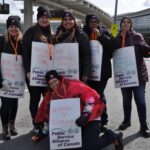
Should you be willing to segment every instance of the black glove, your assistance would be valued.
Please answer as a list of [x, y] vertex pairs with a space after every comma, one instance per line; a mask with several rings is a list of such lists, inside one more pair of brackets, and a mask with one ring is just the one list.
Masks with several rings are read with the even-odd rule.
[[76, 122], [77, 126], [82, 127], [86, 126], [88, 122], [89, 116], [87, 115], [81, 115], [77, 120], [76, 118]]

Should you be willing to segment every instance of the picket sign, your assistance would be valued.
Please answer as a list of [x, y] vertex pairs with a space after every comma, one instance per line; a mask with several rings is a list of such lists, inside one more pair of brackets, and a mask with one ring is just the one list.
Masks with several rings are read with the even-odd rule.
[[96, 40], [92, 40], [90, 41], [91, 49], [91, 54], [92, 66], [90, 80], [99, 81], [100, 81], [101, 77], [101, 70], [102, 62], [103, 48], [100, 42]]
[[81, 128], [79, 127], [75, 124], [75, 120], [80, 116], [80, 99], [78, 98], [67, 98], [69, 99], [64, 99], [52, 100], [50, 104], [50, 111], [49, 126], [50, 144], [50, 148], [51, 150], [58, 149], [70, 149], [75, 148], [82, 147]]
[[118, 49], [113, 53], [113, 61], [114, 75], [115, 87], [118, 88], [132, 87], [140, 85], [139, 84], [137, 69], [135, 54], [134, 46], [128, 46], [130, 47], [126, 47]]
[[53, 69], [57, 70], [59, 74], [63, 75], [65, 78], [70, 79], [79, 79], [79, 56], [78, 43], [65, 43], [57, 44], [52, 46], [52, 60], [50, 60], [49, 47], [47, 43], [37, 42], [32, 42], [32, 47], [31, 64], [31, 68], [30, 85], [35, 86], [43, 86], [43, 87], [47, 86], [46, 82], [45, 77], [46, 72]]
[[16, 56], [13, 54], [1, 53], [1, 65], [2, 79], [4, 84], [3, 88], [0, 89], [0, 96], [5, 97], [16, 98], [20, 98], [24, 96], [25, 82], [25, 75], [23, 66], [23, 62], [22, 57], [21, 55], [17, 55], [17, 59], [16, 61]]

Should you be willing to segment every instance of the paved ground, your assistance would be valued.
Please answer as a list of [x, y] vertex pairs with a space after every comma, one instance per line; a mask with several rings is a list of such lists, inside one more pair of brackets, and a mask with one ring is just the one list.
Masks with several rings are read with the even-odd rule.
[[[15, 137], [11, 140], [6, 142], [3, 141], [1, 135], [0, 136], [0, 150], [49, 150], [49, 145], [48, 138], [46, 138], [39, 143], [32, 143], [31, 138], [32, 135], [30, 131], [32, 130], [31, 120], [28, 107], [29, 105], [29, 96], [27, 91], [26, 90], [25, 97], [26, 98], [20, 99], [19, 104], [19, 108], [16, 123], [17, 128], [19, 132], [19, 135]], [[109, 120], [109, 127], [114, 130], [117, 129], [118, 125], [122, 122], [123, 119], [122, 102], [121, 94], [119, 89], [114, 89], [114, 84], [112, 79], [108, 82], [108, 86], [106, 90], [107, 104], [108, 108]], [[124, 132], [124, 138], [125, 150], [150, 150], [150, 138], [146, 139], [140, 136], [139, 129], [139, 124], [137, 115], [137, 111], [133, 100], [132, 120], [132, 126], [125, 131]], [[146, 89], [147, 112], [147, 117], [149, 123], [150, 121], [150, 83], [148, 83]], [[114, 150], [114, 148], [112, 145], [106, 148], [104, 149], [106, 150]], [[0, 133], [1, 131], [1, 124], [0, 126]], [[150, 128], [150, 123], [149, 126]]]

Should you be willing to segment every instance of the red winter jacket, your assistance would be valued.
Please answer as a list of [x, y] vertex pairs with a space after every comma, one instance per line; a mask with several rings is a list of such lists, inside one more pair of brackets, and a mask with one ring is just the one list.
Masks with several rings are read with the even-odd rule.
[[[49, 90], [46, 93], [44, 97], [43, 101], [42, 101], [35, 118], [35, 122], [38, 123], [48, 122], [49, 118], [49, 115], [50, 101], [55, 99], [74, 98], [80, 98], [81, 109], [81, 113], [82, 112], [85, 106], [85, 103], [92, 103], [93, 107], [89, 120], [90, 121], [95, 119], [101, 115], [104, 109], [104, 103], [100, 100], [100, 96], [99, 95], [96, 91], [85, 84], [79, 81], [73, 80], [66, 80], [62, 79], [59, 85], [59, 90], [58, 88], [59, 94], [59, 95]], [[64, 87], [65, 84], [65, 88], [66, 92], [65, 97], [64, 95], [62, 86]]]

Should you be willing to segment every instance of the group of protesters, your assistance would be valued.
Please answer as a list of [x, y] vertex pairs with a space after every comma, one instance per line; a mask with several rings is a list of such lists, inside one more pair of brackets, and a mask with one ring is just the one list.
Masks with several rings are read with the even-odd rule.
[[[127, 16], [123, 17], [120, 22], [120, 31], [115, 39], [109, 32], [109, 30], [102, 30], [98, 16], [92, 13], [86, 15], [85, 20], [85, 24], [83, 28], [78, 27], [76, 20], [72, 13], [68, 11], [64, 11], [61, 22], [57, 29], [56, 34], [52, 36], [50, 25], [50, 16], [49, 11], [46, 7], [40, 6], [37, 10], [37, 23], [33, 26], [26, 30], [24, 34], [21, 33], [21, 25], [19, 16], [9, 16], [6, 22], [7, 32], [6, 34], [0, 37], [0, 53], [14, 54], [17, 62], [18, 55], [21, 55], [23, 59], [23, 65], [25, 72], [25, 79], [30, 95], [30, 102], [29, 107], [31, 115], [34, 135], [32, 139], [34, 141], [38, 140], [45, 135], [49, 133], [44, 132], [45, 127], [44, 125], [49, 123], [49, 106], [47, 106], [51, 100], [67, 98], [79, 97], [81, 101], [81, 116], [76, 121], [77, 126], [82, 127], [82, 136], [83, 144], [81, 149], [86, 150], [98, 150], [114, 142], [116, 150], [123, 150], [124, 147], [122, 138], [123, 134], [120, 130], [124, 130], [131, 126], [132, 95], [134, 95], [134, 99], [136, 103], [140, 125], [140, 132], [142, 136], [147, 138], [150, 137], [150, 133], [147, 122], [146, 113], [145, 91], [146, 83], [148, 80], [148, 75], [146, 66], [144, 61], [144, 57], [150, 57], [150, 46], [145, 41], [141, 34], [133, 30], [132, 25], [132, 20]], [[45, 74], [45, 77], [49, 88], [30, 85], [31, 68], [32, 56], [32, 41], [47, 43], [50, 54], [50, 58], [52, 57], [50, 45], [61, 43], [78, 43], [79, 47], [79, 81], [75, 80], [69, 80], [65, 79], [55, 70], [51, 70]], [[108, 129], [108, 119], [106, 99], [104, 92], [108, 81], [112, 76], [111, 60], [114, 52], [122, 48], [134, 46], [136, 64], [139, 83], [137, 86], [121, 88], [121, 90], [123, 101], [124, 119], [119, 126], [117, 132]], [[1, 96], [1, 104], [0, 113], [2, 124], [2, 132], [4, 140], [10, 140], [12, 136], [16, 136], [18, 132], [15, 126], [15, 122], [18, 106], [18, 98], [5, 97]], [[91, 71], [91, 50], [90, 41], [95, 40], [101, 44], [103, 48], [101, 68], [100, 81], [94, 81], [90, 79]], [[0, 71], [0, 88], [4, 88], [5, 86], [9, 86], [3, 79], [3, 73]], [[44, 97], [40, 105], [39, 104], [42, 96]], [[101, 132], [105, 133], [101, 136], [98, 136]], [[98, 116], [101, 119], [97, 119]]]

